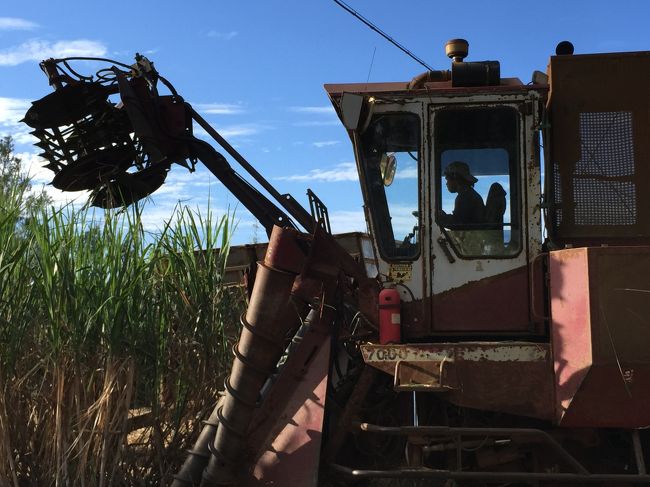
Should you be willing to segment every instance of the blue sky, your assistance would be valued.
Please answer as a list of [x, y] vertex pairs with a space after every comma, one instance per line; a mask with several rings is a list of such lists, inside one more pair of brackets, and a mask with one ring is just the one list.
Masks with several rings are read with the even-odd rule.
[[[97, 55], [131, 63], [135, 52], [146, 54], [189, 102], [283, 193], [289, 192], [306, 205], [305, 191], [310, 186], [328, 206], [334, 232], [365, 230], [360, 192], [349, 139], [337, 119], [322, 87], [323, 83], [409, 80], [424, 69], [329, 0], [203, 1], [86, 1], [5, 0], [0, 15], [0, 134], [12, 134], [17, 140], [16, 150], [30, 164], [37, 182], [45, 182], [50, 174], [40, 170], [26, 128], [17, 123], [31, 102], [51, 92], [37, 65], [42, 58], [70, 54]], [[446, 70], [445, 40], [462, 36], [470, 42], [469, 60], [500, 60], [502, 76], [529, 80], [534, 69], [544, 71], [549, 57], [559, 40], [572, 40], [578, 53], [650, 50], [647, 22], [650, 18], [650, 3], [643, 1], [548, 1], [543, 3], [467, 1], [454, 3], [425, 1], [348, 0], [349, 4], [434, 67]], [[236, 210], [239, 225], [235, 243], [266, 239], [263, 231], [255, 226], [252, 218], [207, 171], [200, 169], [194, 175], [177, 166], [144, 210], [149, 229], [158, 227], [179, 200], [194, 207], [205, 208], [209, 197], [214, 211]], [[58, 203], [73, 196], [48, 189]], [[78, 69], [92, 71], [94, 66], [81, 64]]]

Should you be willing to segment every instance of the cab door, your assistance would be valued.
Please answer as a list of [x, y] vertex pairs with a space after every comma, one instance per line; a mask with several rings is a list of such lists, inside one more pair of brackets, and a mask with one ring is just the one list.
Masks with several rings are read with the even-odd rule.
[[430, 333], [429, 319], [428, 284], [427, 279], [430, 255], [428, 251], [428, 226], [423, 223], [424, 209], [429, 207], [428, 195], [423, 189], [423, 182], [426, 178], [426, 139], [423, 135], [425, 105], [418, 101], [405, 103], [381, 103], [374, 107], [372, 116], [364, 130], [355, 135], [355, 148], [367, 218], [378, 258], [379, 277], [389, 286], [394, 286], [400, 292], [402, 335], [405, 339], [426, 336]]
[[[430, 160], [431, 221], [432, 289], [432, 332], [443, 334], [529, 334], [535, 329], [531, 313], [531, 272], [529, 264], [541, 246], [539, 162], [535, 142], [535, 110], [531, 110], [531, 100], [519, 94], [508, 99], [501, 96], [498, 103], [467, 99], [446, 100], [430, 105], [429, 135], [431, 139]], [[459, 180], [458, 184], [447, 182], [451, 179]]]

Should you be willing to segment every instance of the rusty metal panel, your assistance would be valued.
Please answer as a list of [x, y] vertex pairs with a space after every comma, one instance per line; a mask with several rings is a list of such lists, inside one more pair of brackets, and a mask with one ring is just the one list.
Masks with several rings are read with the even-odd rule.
[[556, 400], [556, 420], [560, 425], [586, 427], [623, 427], [634, 428], [650, 426], [650, 303], [650, 247], [596, 247], [560, 250], [550, 253], [551, 332], [554, 360]]
[[461, 286], [433, 296], [434, 331], [441, 332], [532, 332], [533, 328], [530, 317], [529, 296], [529, 273], [526, 265], [507, 272], [477, 280], [472, 280]]
[[549, 69], [551, 90], [549, 102], [550, 128], [550, 162], [548, 166], [550, 186], [549, 213], [553, 239], [559, 243], [571, 243], [575, 246], [612, 242], [650, 243], [650, 165], [645, 163], [650, 157], [650, 99], [647, 95], [647, 80], [650, 76], [650, 52], [551, 57]]
[[395, 377], [395, 385], [398, 390], [415, 390], [444, 393], [448, 401], [461, 406], [551, 420], [554, 412], [552, 393], [553, 371], [549, 344], [522, 342], [460, 342], [455, 343], [435, 343], [411, 345], [380, 345], [368, 344], [361, 347], [364, 359], [367, 364]]
[[316, 486], [319, 467], [319, 461], [325, 405], [330, 351], [329, 342], [325, 341], [316, 354], [306, 374], [293, 390], [287, 393], [292, 395], [285, 409], [275, 418], [274, 437], [258, 459], [252, 470], [252, 475], [243, 481], [242, 487], [266, 486], [271, 485], [275, 487]]
[[[231, 246], [229, 249], [224, 280], [224, 284], [229, 286], [234, 285], [240, 285], [246, 271], [256, 264], [257, 261], [263, 260], [267, 250], [268, 242], [262, 243]], [[334, 239], [355, 259], [362, 263], [365, 267], [368, 276], [373, 277], [377, 274], [377, 261], [373, 251], [369, 235], [364, 233], [356, 232], [350, 232], [341, 234], [333, 235]]]

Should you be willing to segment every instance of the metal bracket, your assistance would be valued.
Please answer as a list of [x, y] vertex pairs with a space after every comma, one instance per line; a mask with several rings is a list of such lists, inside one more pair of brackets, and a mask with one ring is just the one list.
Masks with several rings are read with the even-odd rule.
[[428, 367], [424, 367], [420, 364], [402, 360], [398, 360], [395, 364], [394, 374], [394, 391], [415, 391], [438, 392], [445, 392], [453, 390], [446, 379], [448, 374], [447, 372], [449, 368], [444, 365], [450, 363], [445, 357], [443, 360], [437, 363], [427, 363]]
[[325, 230], [329, 234], [331, 234], [331, 229], [327, 207], [325, 205], [317, 196], [311, 189], [307, 189], [307, 195], [309, 200], [311, 215], [315, 222]]
[[445, 255], [450, 263], [454, 263], [456, 260], [451, 251], [449, 248], [449, 244], [446, 238], [441, 236], [437, 240], [438, 243], [442, 249]]

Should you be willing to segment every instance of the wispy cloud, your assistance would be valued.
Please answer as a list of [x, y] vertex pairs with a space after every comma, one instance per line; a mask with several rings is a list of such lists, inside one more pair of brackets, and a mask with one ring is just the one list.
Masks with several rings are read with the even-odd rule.
[[238, 35], [238, 31], [221, 32], [213, 30], [212, 30], [207, 33], [207, 36], [221, 40], [225, 40], [227, 41], [231, 40]]
[[25, 19], [9, 17], [0, 17], [0, 30], [31, 30], [35, 29], [40, 26], [36, 23]]
[[395, 237], [401, 239], [413, 231], [414, 225], [417, 225], [417, 219], [413, 214], [413, 212], [418, 210], [417, 202], [417, 198], [416, 198], [413, 205], [397, 204], [392, 204], [390, 210], [391, 224], [395, 233]]
[[[210, 187], [204, 187], [205, 179], [200, 178], [198, 172], [188, 176], [197, 178], [198, 183], [194, 183], [179, 190], [178, 185], [187, 181], [188, 172], [180, 171], [180, 179], [173, 178], [174, 171], [173, 169], [166, 182], [161, 189], [155, 192], [146, 203], [142, 215], [144, 229], [150, 232], [158, 233], [170, 219], [173, 221], [181, 208], [185, 207], [195, 214], [200, 214], [205, 218], [210, 211], [213, 217], [213, 222], [219, 220], [224, 214], [234, 218], [233, 224], [239, 229], [242, 217], [253, 218], [214, 176], [210, 176], [209, 181]], [[166, 192], [160, 191], [169, 186], [170, 190]]]
[[43, 183], [39, 184], [32, 184], [31, 192], [34, 193], [44, 192], [51, 198], [53, 206], [58, 207], [70, 204], [74, 204], [75, 207], [82, 206], [87, 204], [91, 193], [88, 191], [65, 192], [59, 190], [48, 184]]
[[8, 126], [17, 125], [24, 116], [30, 105], [30, 101], [25, 99], [2, 97], [0, 97], [0, 126]]
[[54, 174], [51, 170], [45, 168], [44, 166], [47, 162], [46, 160], [40, 157], [36, 153], [30, 152], [20, 152], [15, 154], [21, 161], [22, 166], [29, 176], [33, 183], [47, 184], [51, 181]]
[[358, 181], [358, 175], [355, 164], [346, 162], [339, 164], [332, 169], [315, 169], [306, 174], [296, 174], [288, 176], [275, 177], [276, 180], [293, 181], [309, 181], [330, 182], [353, 181]]
[[[225, 138], [234, 138], [248, 136], [257, 134], [264, 130], [267, 130], [269, 127], [258, 125], [260, 124], [241, 124], [239, 125], [232, 125], [215, 127], [219, 134]], [[199, 127], [194, 127], [194, 136], [208, 140], [212, 140], [211, 138], [203, 128]]]
[[298, 127], [309, 127], [328, 126], [332, 126], [341, 125], [341, 122], [337, 119], [330, 120], [321, 120], [301, 121], [293, 123], [292, 125]]
[[340, 211], [334, 211], [329, 213], [330, 222], [333, 230], [335, 233], [356, 232], [354, 231], [367, 232], [367, 226], [363, 210], [350, 211], [348, 210], [344, 210]]
[[260, 132], [260, 128], [256, 126], [250, 125], [236, 125], [222, 128], [219, 132], [224, 138], [235, 137], [247, 136], [256, 134]]
[[417, 179], [418, 173], [417, 166], [413, 165], [414, 166], [408, 166], [400, 169], [399, 167], [397, 170], [395, 176], [396, 179]]
[[0, 97], [0, 136], [10, 135], [17, 144], [32, 144], [36, 139], [28, 133], [32, 130], [25, 125], [19, 122], [24, 116], [30, 105], [30, 101], [25, 99]]
[[322, 141], [314, 142], [313, 145], [314, 146], [318, 148], [328, 147], [336, 145], [340, 143], [340, 141], [335, 141], [329, 140], [331, 141]]
[[198, 111], [205, 114], [228, 115], [245, 113], [241, 105], [234, 104], [214, 103], [193, 103], [192, 106]]
[[196, 171], [191, 173], [185, 169], [178, 166], [173, 166], [172, 170], [168, 175], [164, 184], [155, 193], [156, 199], [165, 198], [169, 198], [175, 201], [182, 201], [189, 200], [197, 195], [208, 195], [213, 186], [222, 186], [218, 179], [202, 166], [198, 166]]
[[299, 120], [292, 123], [293, 126], [300, 127], [334, 126], [341, 124], [335, 116], [335, 109], [331, 106], [293, 106], [288, 108], [288, 110], [295, 113], [311, 115], [315, 116], [316, 120]]
[[96, 41], [84, 39], [58, 41], [53, 43], [46, 41], [35, 39], [0, 51], [0, 66], [14, 66], [25, 62], [36, 61], [40, 61], [47, 58], [58, 58], [74, 56], [95, 56], [99, 57], [104, 56], [107, 52], [107, 48], [103, 43]]
[[289, 111], [298, 113], [321, 114], [335, 114], [334, 106], [293, 106], [289, 107]]

